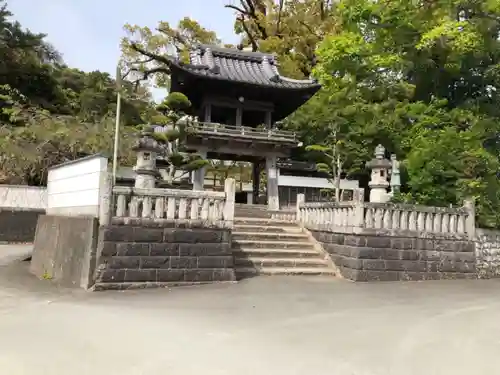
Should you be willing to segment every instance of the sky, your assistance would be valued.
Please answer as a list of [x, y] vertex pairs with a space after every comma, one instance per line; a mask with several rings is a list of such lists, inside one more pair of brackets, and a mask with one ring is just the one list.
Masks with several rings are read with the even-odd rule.
[[124, 36], [123, 25], [127, 23], [155, 28], [159, 21], [166, 21], [174, 25], [183, 17], [188, 16], [198, 21], [205, 27], [215, 31], [224, 42], [234, 43], [238, 40], [233, 31], [233, 14], [231, 10], [224, 8], [225, 4], [232, 3], [236, 0], [7, 0], [9, 9], [23, 26], [33, 31], [47, 34], [47, 40], [61, 53], [67, 65], [86, 71], [100, 70], [108, 72], [114, 75], [120, 54], [119, 44], [122, 36]]

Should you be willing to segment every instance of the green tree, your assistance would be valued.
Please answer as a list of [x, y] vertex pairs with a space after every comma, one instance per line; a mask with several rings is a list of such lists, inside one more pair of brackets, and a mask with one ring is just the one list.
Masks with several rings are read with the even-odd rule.
[[167, 126], [168, 130], [164, 132], [153, 132], [150, 128], [146, 132], [154, 137], [159, 143], [163, 145], [165, 160], [170, 164], [167, 172], [166, 181], [171, 185], [177, 171], [182, 170], [186, 174], [202, 168], [210, 164], [210, 162], [201, 157], [199, 154], [188, 152], [185, 146], [185, 142], [188, 131], [189, 124], [192, 120], [186, 113], [191, 104], [188, 98], [182, 93], [173, 92], [169, 94], [162, 103], [157, 106], [158, 115], [153, 118], [155, 124]]
[[[314, 73], [323, 82], [324, 90], [296, 117], [304, 123], [310, 109], [321, 103], [328, 103], [327, 112], [340, 124], [346, 152], [346, 169], [351, 176], [360, 173], [364, 162], [369, 160], [376, 144], [381, 143], [400, 159], [404, 159], [408, 178], [403, 189], [406, 199], [419, 203], [436, 205], [459, 204], [467, 195], [477, 198], [479, 218], [482, 225], [495, 226], [500, 225], [497, 170], [499, 150], [497, 141], [498, 125], [498, 86], [499, 42], [497, 37], [500, 25], [500, 2], [440, 1], [422, 3], [399, 0], [395, 1], [342, 0], [336, 6], [336, 16], [340, 29], [324, 39], [317, 51], [319, 62]], [[325, 121], [317, 126], [317, 133], [328, 131], [330, 123]]]
[[142, 27], [138, 25], [126, 24], [124, 27], [128, 36], [122, 39], [122, 55], [125, 67], [132, 80], [138, 81], [142, 80], [151, 79], [156, 86], [161, 87], [168, 88], [170, 71], [168, 65], [168, 55], [172, 56], [176, 55], [182, 60], [186, 62], [189, 60], [189, 49], [198, 43], [213, 44], [220, 44], [221, 42], [217, 37], [215, 32], [208, 30], [203, 27], [196, 21], [186, 16], [178, 23], [177, 27], [172, 27], [168, 22], [160, 21], [155, 32], [148, 27]]

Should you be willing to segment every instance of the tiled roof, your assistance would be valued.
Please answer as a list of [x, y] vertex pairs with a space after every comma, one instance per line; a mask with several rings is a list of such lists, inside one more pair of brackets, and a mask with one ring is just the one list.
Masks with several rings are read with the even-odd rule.
[[274, 55], [257, 52], [251, 52], [206, 45], [201, 45], [191, 51], [189, 64], [184, 64], [178, 61], [172, 61], [173, 64], [184, 70], [188, 71], [192, 74], [209, 78], [237, 82], [248, 83], [262, 86], [293, 89], [311, 89], [316, 91], [321, 87], [315, 80], [299, 80], [283, 77], [279, 74], [276, 57]]

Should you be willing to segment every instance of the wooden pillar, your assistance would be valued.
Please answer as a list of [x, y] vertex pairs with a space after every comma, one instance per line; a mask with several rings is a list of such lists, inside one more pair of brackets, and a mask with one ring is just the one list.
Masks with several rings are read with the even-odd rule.
[[258, 200], [260, 187], [260, 173], [261, 169], [259, 160], [252, 163], [252, 182], [253, 198], [252, 203], [254, 204], [258, 204]]

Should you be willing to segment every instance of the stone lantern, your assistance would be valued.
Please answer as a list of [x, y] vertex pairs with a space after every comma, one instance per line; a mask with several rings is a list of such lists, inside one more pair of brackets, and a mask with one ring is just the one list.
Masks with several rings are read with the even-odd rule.
[[135, 183], [135, 188], [147, 188], [145, 189], [155, 188], [156, 181], [160, 174], [157, 169], [156, 165], [157, 155], [163, 151], [161, 145], [152, 137], [153, 129], [149, 128], [142, 131], [135, 145], [135, 146], [131, 149], [137, 153], [137, 159], [134, 171], [136, 172]]
[[370, 191], [370, 196], [369, 198], [370, 202], [380, 203], [384, 203], [388, 201], [390, 197], [387, 192], [389, 185], [388, 179], [389, 171], [392, 166], [392, 162], [385, 158], [385, 148], [379, 144], [375, 150], [375, 158], [366, 164], [366, 167], [371, 169], [371, 179], [369, 183]]

